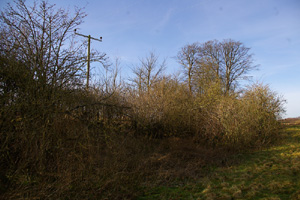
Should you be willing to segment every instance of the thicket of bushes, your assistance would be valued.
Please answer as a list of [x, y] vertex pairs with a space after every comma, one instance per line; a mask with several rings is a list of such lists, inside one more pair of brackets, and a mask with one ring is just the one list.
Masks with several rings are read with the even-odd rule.
[[[83, 13], [79, 10], [75, 18], [69, 18], [60, 11], [57, 16], [52, 14], [53, 7], [44, 2], [40, 4], [41, 12], [51, 17], [62, 16], [57, 23], [48, 25], [66, 29], [44, 29], [33, 23], [40, 23], [40, 19], [35, 21], [25, 17], [28, 23], [17, 26], [7, 22], [18, 23], [18, 10], [11, 11], [9, 7], [6, 13], [1, 13], [1, 19], [0, 92], [1, 99], [0, 120], [0, 196], [7, 199], [28, 198], [54, 199], [63, 198], [67, 199], [132, 198], [139, 194], [143, 187], [149, 184], [155, 184], [172, 179], [196, 177], [201, 174], [201, 169], [209, 163], [218, 163], [230, 152], [242, 151], [264, 146], [277, 138], [280, 125], [278, 121], [283, 111], [283, 99], [263, 84], [255, 84], [247, 88], [242, 88], [237, 92], [238, 78], [230, 75], [238, 74], [244, 65], [230, 66], [224, 64], [222, 58], [217, 62], [211, 59], [214, 52], [221, 48], [236, 47], [243, 47], [241, 43], [230, 40], [219, 42], [215, 41], [193, 46], [194, 49], [185, 48], [180, 52], [188, 50], [190, 57], [184, 58], [179, 54], [180, 62], [187, 70], [185, 82], [176, 77], [162, 75], [164, 64], [159, 65], [157, 56], [150, 54], [134, 71], [134, 76], [129, 83], [115, 84], [116, 80], [86, 89], [84, 83], [85, 76], [83, 55], [79, 51], [83, 46], [64, 48], [63, 52], [59, 52], [62, 44], [71, 37], [64, 35], [82, 22]], [[24, 1], [17, 1], [20, 10], [31, 16], [36, 15], [38, 9], [27, 10]], [[247, 65], [252, 63], [247, 48], [241, 54], [245, 59]], [[97, 54], [102, 63], [107, 59], [104, 54]], [[182, 62], [194, 58], [193, 65]], [[246, 66], [243, 73], [253, 67]], [[52, 30], [57, 30], [52, 34], [45, 34]], [[47, 38], [42, 44], [37, 41]], [[36, 32], [28, 31], [36, 28]], [[50, 40], [52, 36], [58, 38]]]
[[280, 125], [278, 121], [283, 111], [283, 99], [271, 90], [267, 85], [259, 84], [254, 84], [248, 88], [244, 89], [242, 94], [232, 94], [228, 96], [223, 94], [214, 88], [207, 94], [203, 94], [199, 96], [190, 96], [186, 86], [171, 79], [167, 80], [163, 80], [149, 93], [143, 94], [135, 98], [131, 106], [133, 109], [133, 117], [138, 125], [137, 128], [142, 134], [157, 137], [168, 137], [172, 136], [181, 137], [192, 137], [206, 143], [205, 145], [222, 146], [233, 148], [236, 150], [260, 146], [270, 142], [276, 138]]

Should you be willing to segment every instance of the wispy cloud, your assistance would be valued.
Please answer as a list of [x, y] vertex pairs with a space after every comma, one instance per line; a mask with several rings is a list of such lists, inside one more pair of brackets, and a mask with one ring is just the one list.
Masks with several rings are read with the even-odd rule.
[[159, 32], [168, 24], [171, 19], [173, 14], [174, 14], [175, 9], [173, 8], [169, 8], [166, 13], [165, 12], [163, 16], [154, 28], [155, 33], [156, 32]]

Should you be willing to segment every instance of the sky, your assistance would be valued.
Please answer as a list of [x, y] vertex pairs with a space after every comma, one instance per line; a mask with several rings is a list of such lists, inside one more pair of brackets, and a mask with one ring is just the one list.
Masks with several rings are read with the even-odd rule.
[[[216, 39], [220, 41], [224, 39], [231, 39], [242, 42], [246, 47], [250, 47], [253, 54], [254, 64], [259, 65], [259, 69], [248, 74], [252, 77], [252, 82], [258, 81], [267, 84], [287, 101], [285, 107], [287, 111], [285, 117], [300, 117], [300, 0], [47, 0], [51, 4], [55, 4], [60, 7], [72, 10], [74, 6], [85, 7], [85, 12], [89, 15], [84, 19], [85, 23], [79, 27], [78, 32], [97, 38], [103, 36], [103, 42], [92, 41], [91, 48], [104, 52], [113, 60], [118, 57], [121, 61], [122, 72], [124, 77], [130, 76], [130, 69], [138, 63], [140, 59], [148, 55], [150, 51], [154, 51], [161, 59], [167, 59], [167, 68], [166, 73], [171, 74], [181, 71], [181, 67], [174, 58], [183, 46], [196, 42], [202, 43], [207, 41]], [[6, 4], [13, 0], [0, 0], [0, 9], [5, 8]], [[27, 0], [27, 5], [31, 4], [34, 0]]]

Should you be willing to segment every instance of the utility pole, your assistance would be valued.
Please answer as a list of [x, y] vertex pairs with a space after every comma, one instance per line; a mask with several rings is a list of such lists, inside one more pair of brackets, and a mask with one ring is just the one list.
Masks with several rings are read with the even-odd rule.
[[101, 39], [94, 38], [90, 36], [92, 35], [84, 35], [76, 32], [76, 28], [74, 31], [76, 35], [82, 36], [83, 37], [88, 38], [88, 43], [87, 58], [87, 81], [86, 85], [87, 83], [86, 87], [88, 90], [89, 86], [89, 82], [90, 70], [90, 43], [91, 39], [96, 40], [100, 42], [102, 42], [102, 37], [99, 38]]

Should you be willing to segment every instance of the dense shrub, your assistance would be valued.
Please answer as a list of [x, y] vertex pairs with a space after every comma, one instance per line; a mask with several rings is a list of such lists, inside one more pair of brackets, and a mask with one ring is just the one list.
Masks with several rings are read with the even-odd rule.
[[189, 121], [190, 115], [190, 111], [192, 107], [192, 98], [190, 98], [189, 94], [185, 87], [176, 80], [169, 77], [164, 77], [153, 86], [149, 92], [140, 93], [135, 95], [131, 95], [131, 104], [133, 119], [136, 124], [137, 131], [143, 134], [153, 137], [165, 137], [183, 135], [190, 133], [190, 127], [191, 121]]
[[[222, 160], [225, 154], [224, 148], [234, 151], [242, 151], [267, 145], [277, 138], [280, 125], [278, 120], [283, 112], [283, 99], [263, 84], [255, 84], [244, 90], [240, 95], [233, 93], [225, 96], [216, 82], [206, 88], [205, 93], [190, 94], [187, 86], [175, 78], [167, 77], [162, 77], [153, 84], [149, 90], [139, 94], [133, 88], [127, 87], [107, 93], [100, 87], [88, 90], [77, 88], [63, 88], [40, 84], [30, 76], [26, 76], [26, 65], [21, 62], [13, 62], [3, 58], [1, 72], [1, 104], [0, 113], [1, 131], [0, 140], [1, 144], [0, 153], [1, 185], [7, 185], [13, 190], [5, 189], [7, 197], [14, 199], [36, 196], [40, 198], [56, 198], [67, 194], [79, 199], [90, 195], [90, 198], [133, 198], [139, 193], [131, 193], [140, 187], [140, 183], [146, 183], [143, 178], [149, 180], [159, 176], [161, 181], [168, 179], [178, 172], [182, 173], [187, 168], [194, 170], [191, 174], [195, 174], [198, 167], [215, 160]], [[196, 163], [185, 168], [180, 164], [184, 159]], [[208, 159], [213, 152], [218, 152], [218, 156]], [[17, 193], [13, 188], [23, 188]], [[76, 192], [81, 189], [81, 193]]]
[[[43, 1], [38, 9], [37, 4], [28, 10], [23, 0], [18, 0], [16, 8], [10, 6], [7, 11], [1, 13], [0, 22], [4, 27], [0, 32], [0, 191], [2, 199], [21, 199], [25, 198], [48, 199], [97, 199], [101, 198], [118, 199], [131, 199], [137, 196], [140, 188], [150, 180], [157, 178], [157, 182], [184, 176], [193, 177], [199, 173], [200, 168], [217, 160], [222, 160], [229, 151], [222, 151], [226, 148], [235, 151], [241, 151], [263, 146], [276, 140], [280, 126], [278, 120], [283, 112], [283, 99], [263, 84], [255, 84], [244, 90], [242, 94], [235, 93], [238, 78], [234, 73], [242, 71], [244, 65], [238, 64], [228, 77], [220, 76], [219, 72], [224, 72], [231, 67], [226, 65], [219, 69], [222, 59], [217, 63], [212, 58], [214, 51], [207, 51], [199, 61], [185, 63], [189, 76], [187, 81], [182, 81], [177, 77], [163, 76], [162, 72], [166, 63], [158, 64], [158, 57], [153, 52], [147, 59], [141, 59], [141, 65], [134, 70], [133, 85], [122, 83], [116, 84], [117, 72], [112, 75], [112, 80], [104, 80], [102, 84], [86, 89], [84, 85], [84, 72], [85, 60], [84, 45], [77, 45], [64, 46], [66, 39], [75, 39], [69, 33], [81, 23], [85, 14], [79, 9], [74, 19], [69, 18], [67, 12], [60, 10], [54, 15], [54, 7]], [[247, 56], [249, 48], [244, 48], [241, 43], [230, 40], [222, 42], [235, 48], [242, 46], [242, 52], [248, 64], [252, 64], [252, 57]], [[24, 27], [14, 26], [21, 16], [18, 12], [26, 13], [30, 22]], [[94, 59], [106, 63], [105, 54], [92, 53]], [[47, 28], [39, 24], [48, 18], [53, 19]], [[200, 50], [213, 50], [210, 42]], [[196, 56], [197, 49], [191, 49], [189, 57]], [[39, 45], [39, 40], [43, 40], [44, 48]], [[45, 35], [55, 38], [45, 40]], [[195, 45], [188, 48], [199, 48]], [[185, 166], [185, 160], [190, 164]]]
[[276, 137], [280, 128], [280, 124], [278, 120], [284, 111], [284, 100], [274, 92], [270, 90], [268, 86], [261, 84], [255, 84], [244, 90], [242, 94], [223, 95], [216, 84], [207, 89], [207, 93], [196, 96], [190, 96], [185, 86], [181, 85], [171, 79], [164, 79], [152, 88], [150, 93], [147, 93], [134, 97], [132, 107], [134, 111], [133, 117], [138, 125], [136, 131], [146, 135], [157, 137], [181, 136], [179, 137], [192, 136], [197, 140], [213, 146], [225, 146], [232, 149], [240, 150], [255, 147], [259, 147], [273, 141]]
[[[202, 122], [204, 129], [199, 130], [200, 136], [204, 137], [206, 141], [212, 145], [225, 146], [234, 149], [245, 149], [253, 147], [259, 147], [262, 145], [268, 144], [276, 139], [280, 128], [280, 124], [278, 120], [284, 111], [284, 100], [274, 92], [269, 89], [269, 87], [262, 84], [254, 84], [244, 91], [243, 95], [237, 96], [238, 95], [225, 96], [219, 95], [213, 104], [207, 104], [206, 109], [210, 109], [207, 113], [198, 113], [206, 116], [202, 118]], [[203, 99], [210, 98], [206, 96], [201, 98]]]

